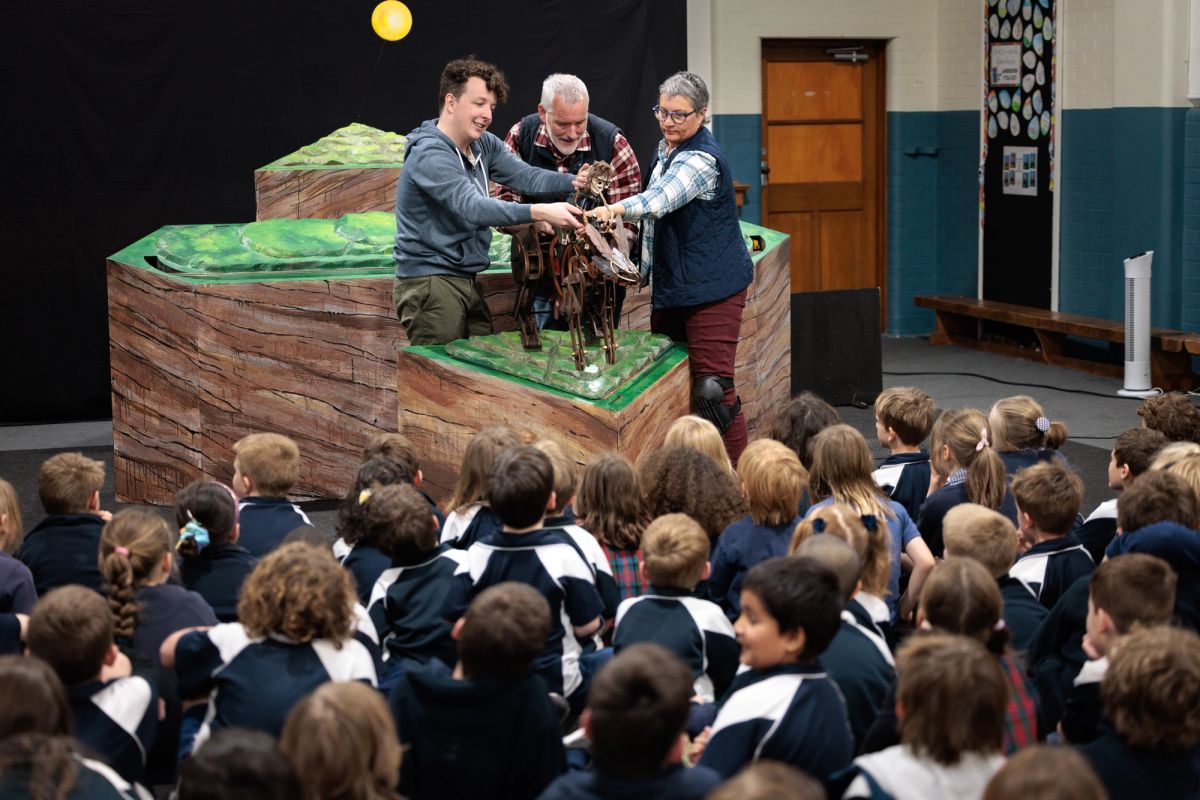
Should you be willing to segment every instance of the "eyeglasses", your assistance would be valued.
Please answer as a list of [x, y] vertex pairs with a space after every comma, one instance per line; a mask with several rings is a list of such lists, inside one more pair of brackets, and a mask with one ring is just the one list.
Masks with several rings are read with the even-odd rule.
[[661, 121], [665, 122], [668, 118], [673, 122], [680, 125], [690, 117], [698, 112], [694, 110], [685, 112], [681, 111], [669, 111], [656, 104], [651, 110], [654, 115]]

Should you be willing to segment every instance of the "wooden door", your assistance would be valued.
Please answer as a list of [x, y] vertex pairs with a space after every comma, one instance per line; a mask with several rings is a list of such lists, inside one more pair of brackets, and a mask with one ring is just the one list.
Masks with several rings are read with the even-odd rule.
[[763, 145], [766, 179], [763, 194], [763, 224], [791, 235], [791, 288], [793, 292], [880, 287], [881, 295], [881, 330], [886, 319], [885, 139], [883, 46], [878, 42], [763, 40]]

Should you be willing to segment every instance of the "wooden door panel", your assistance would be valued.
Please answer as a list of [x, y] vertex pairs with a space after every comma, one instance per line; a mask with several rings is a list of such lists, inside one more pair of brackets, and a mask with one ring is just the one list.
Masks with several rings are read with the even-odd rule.
[[862, 125], [858, 123], [835, 124], [769, 125], [767, 150], [771, 157], [771, 181], [784, 184], [823, 182], [858, 182], [862, 180]]
[[857, 120], [862, 118], [862, 71], [854, 64], [828, 61], [824, 62], [768, 62], [766, 75], [767, 97], [765, 112], [769, 121], [840, 119]]
[[784, 208], [795, 211], [834, 210], [862, 209], [864, 202], [864, 190], [860, 181], [852, 183], [813, 183], [786, 185], [778, 185], [771, 187], [773, 207]]
[[789, 234], [791, 244], [791, 269], [792, 291], [813, 291], [819, 289], [818, 274], [814, 257], [815, 250], [814, 243], [814, 213], [788, 213], [771, 215], [767, 222], [768, 227]]
[[875, 285], [874, 267], [867, 255], [866, 216], [862, 211], [828, 211], [817, 214], [817, 232], [821, 288], [827, 290], [849, 289]]

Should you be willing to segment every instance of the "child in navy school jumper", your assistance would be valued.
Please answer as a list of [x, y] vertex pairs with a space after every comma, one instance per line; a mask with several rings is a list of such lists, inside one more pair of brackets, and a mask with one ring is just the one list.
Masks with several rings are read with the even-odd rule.
[[386, 456], [376, 456], [363, 463], [359, 468], [355, 481], [344, 497], [337, 526], [338, 540], [332, 548], [333, 553], [353, 577], [359, 602], [369, 608], [373, 590], [381, 573], [392, 566], [391, 560], [378, 546], [372, 535], [376, 529], [368, 530], [364, 520], [368, 514], [368, 502], [374, 491], [381, 487], [400, 484], [412, 485], [413, 474], [406, 464]]
[[1095, 565], [1087, 550], [1070, 533], [1083, 498], [1083, 487], [1081, 479], [1067, 468], [1056, 463], [1041, 463], [1021, 470], [1013, 479], [1012, 490], [1019, 509], [1019, 528], [1025, 552], [1019, 556], [1009, 573], [1029, 586], [1043, 606], [1050, 608], [1074, 581], [1091, 574]]
[[257, 559], [238, 543], [237, 499], [229, 487], [213, 481], [196, 481], [184, 488], [176, 497], [175, 520], [180, 532], [176, 547], [180, 557], [181, 579], [184, 586], [204, 598], [220, 622], [236, 621], [238, 596], [242, 585], [257, 563]]
[[992, 444], [1004, 463], [1010, 481], [1020, 470], [1040, 463], [1053, 462], [1067, 467], [1066, 458], [1058, 450], [1066, 440], [1068, 431], [1065, 424], [1058, 421], [1051, 422], [1044, 414], [1042, 406], [1030, 396], [1020, 395], [997, 400], [988, 414], [989, 427], [993, 436]]
[[636, 472], [631, 462], [620, 453], [606, 452], [591, 456], [585, 467], [575, 506], [583, 525], [596, 537], [607, 557], [622, 600], [643, 594], [644, 586], [639, 571], [638, 553], [643, 532], [647, 522], [642, 506]]
[[112, 515], [100, 509], [100, 491], [106, 479], [103, 462], [87, 458], [80, 453], [59, 453], [42, 464], [37, 480], [39, 498], [47, 516], [26, 535], [16, 557], [30, 569], [38, 597], [59, 586], [75, 583], [84, 585], [99, 592], [103, 592], [103, 582], [96, 559], [102, 526]]
[[28, 638], [29, 652], [52, 666], [66, 688], [72, 716], [75, 737], [127, 780], [140, 781], [153, 742], [158, 718], [157, 693], [153, 682], [133, 673], [129, 659], [119, 651], [114, 641], [113, 621], [105, 600], [96, 593], [82, 586], [68, 586], [53, 590], [40, 600], [29, 623]]
[[933, 398], [919, 389], [911, 387], [895, 387], [884, 390], [877, 398], [874, 405], [876, 434], [881, 445], [888, 449], [890, 454], [873, 474], [874, 480], [893, 500], [902, 504], [913, 520], [918, 519], [921, 507], [929, 491], [931, 472], [929, 454], [919, 446], [928, 437], [934, 421], [935, 409]]
[[263, 558], [244, 584], [238, 610], [239, 622], [176, 632], [160, 648], [163, 666], [176, 669], [180, 696], [187, 698], [210, 698], [207, 714], [194, 742], [198, 748], [213, 731], [231, 727], [245, 727], [279, 735], [288, 713], [301, 698], [325, 682], [357, 680], [376, 685], [375, 659], [369, 649], [355, 637], [355, 596], [350, 576], [327, 551], [302, 543], [285, 544]]
[[[1140, 475], [1150, 468], [1157, 454], [1167, 443], [1166, 437], [1158, 431], [1142, 427], [1125, 430], [1115, 440], [1108, 468], [1108, 487], [1113, 491], [1122, 492]], [[1098, 565], [1103, 559], [1105, 549], [1116, 535], [1117, 523], [1117, 497], [1103, 502], [1073, 531], [1073, 535], [1085, 548]]]
[[1166, 562], [1154, 556], [1131, 553], [1107, 560], [1099, 565], [1090, 578], [1087, 622], [1083, 648], [1089, 659], [1076, 677], [1059, 725], [1059, 733], [1069, 744], [1080, 745], [1094, 740], [1099, 736], [1102, 717], [1100, 687], [1109, 663], [1108, 657], [1121, 638], [1137, 626], [1146, 627], [1169, 624], [1174, 610], [1177, 576]]
[[1093, 800], [1106, 797], [1103, 786], [1086, 760], [1074, 748], [1045, 744], [1028, 747], [1010, 757], [992, 777], [983, 796], [987, 800], [1029, 800], [1033, 798], [1073, 798]]
[[22, 539], [22, 527], [19, 504], [15, 491], [10, 483], [0, 478], [0, 614], [17, 613], [28, 615], [37, 601], [37, 596], [31, 572], [27, 566], [10, 555], [20, 546]]
[[416, 450], [411, 441], [404, 434], [385, 432], [374, 437], [363, 450], [362, 457], [363, 464], [378, 455], [404, 464], [412, 475], [412, 484], [431, 507], [432, 512], [438, 520], [439, 532], [445, 521], [445, 515], [434, 500], [422, 487], [424, 477]]
[[1100, 688], [1104, 713], [1113, 726], [1094, 741], [1079, 748], [1104, 785], [1110, 800], [1137, 800], [1151, 797], [1196, 798], [1200, 784], [1200, 717], [1195, 710], [1200, 707], [1200, 637], [1190, 631], [1160, 626], [1136, 631], [1123, 638], [1110, 657], [1110, 663]]
[[934, 423], [930, 439], [932, 475], [930, 492], [924, 504], [916, 526], [935, 557], [942, 557], [944, 548], [942, 526], [944, 517], [950, 508], [965, 502], [971, 502], [999, 512], [1017, 524], [1016, 502], [1008, 488], [1004, 462], [993, 447], [988, 420], [978, 409], [963, 408], [944, 411]]
[[[895, 677], [894, 659], [886, 641], [874, 628], [860, 624], [852, 614], [842, 610], [840, 628], [820, 658], [821, 663], [838, 687], [846, 704], [848, 720], [856, 742], [862, 742], [869, 727], [875, 720], [891, 692]], [[795, 551], [796, 556], [809, 557], [830, 569], [836, 576], [844, 603], [848, 603], [861, 586], [862, 564], [852, 546], [846, 540], [834, 535], [818, 534], [803, 541]]]
[[742, 611], [734, 627], [742, 651], [741, 662], [750, 669], [737, 676], [721, 705], [712, 728], [697, 738], [696, 748], [702, 748], [700, 763], [728, 778], [751, 761], [763, 759], [788, 763], [825, 782], [852, 762], [854, 747], [844, 700], [818, 660], [840, 628], [842, 603], [836, 576], [813, 559], [791, 556], [764, 561], [751, 570], [743, 584]]
[[381, 572], [369, 598], [368, 610], [383, 649], [386, 663], [385, 674], [380, 677], [381, 690], [389, 690], [405, 669], [437, 658], [449, 666], [456, 660], [450, 625], [442, 613], [457, 567], [466, 560], [466, 553], [438, 543], [437, 522], [424, 499], [416, 489], [403, 483], [373, 489], [364, 503], [366, 513], [360, 530], [388, 560], [388, 567]]
[[588, 676], [583, 670], [610, 653], [595, 654], [595, 658], [583, 655], [582, 643], [602, 628], [603, 603], [594, 581], [594, 573], [569, 536], [560, 529], [543, 528], [544, 514], [556, 505], [553, 489], [553, 469], [548, 457], [532, 446], [522, 445], [505, 450], [496, 459], [488, 476], [486, 491], [489, 504], [504, 526], [502, 531], [468, 548], [466, 562], [459, 566], [444, 611], [447, 620], [456, 621], [464, 613], [471, 599], [485, 588], [510, 579], [532, 585], [546, 597], [551, 611], [551, 628], [535, 670], [545, 679], [550, 690], [565, 697], [575, 710], [582, 709]]
[[517, 433], [507, 426], [491, 426], [481, 430], [470, 439], [464, 452], [455, 488], [446, 505], [447, 512], [441, 533], [441, 541], [460, 549], [466, 549], [477, 540], [499, 530], [502, 526], [492, 513], [484, 497], [487, 477], [496, 458], [502, 451], [523, 443]]
[[299, 507], [287, 499], [286, 494], [299, 479], [300, 456], [298, 446], [288, 437], [273, 433], [256, 433], [244, 437], [234, 444], [234, 471], [232, 486], [239, 499], [238, 516], [242, 546], [255, 556], [260, 558], [277, 547], [288, 533], [303, 525], [311, 525], [309, 518]]
[[993, 774], [1003, 765], [1002, 739], [1008, 694], [1005, 679], [994, 657], [984, 647], [966, 637], [921, 632], [908, 639], [897, 654], [899, 684], [896, 699], [896, 716], [900, 718], [900, 743], [886, 749], [857, 757], [849, 777], [853, 777], [842, 797], [905, 800], [924, 800], [928, 798], [980, 798]]
[[808, 475], [795, 453], [781, 443], [768, 439], [758, 439], [747, 446], [740, 457], [737, 472], [750, 513], [727, 527], [718, 540], [712, 554], [712, 568], [708, 583], [709, 596], [720, 605], [730, 620], [736, 619], [740, 611], [740, 588], [746, 572], [756, 564], [769, 558], [786, 555], [795, 528], [800, 520], [797, 516], [800, 495], [807, 489]]
[[657, 644], [643, 643], [626, 649], [601, 670], [594, 681], [580, 724], [590, 740], [593, 769], [570, 772], [558, 778], [539, 796], [538, 800], [634, 800], [639, 797], [660, 800], [701, 800], [721, 782], [721, 775], [704, 765], [686, 768], [682, 764], [684, 744], [683, 731], [688, 717], [692, 683], [690, 671], [677, 657]]
[[558, 711], [551, 702], [545, 682], [533, 670], [534, 660], [542, 650], [550, 630], [550, 610], [545, 598], [533, 586], [505, 581], [479, 593], [453, 629], [459, 655], [454, 669], [438, 660], [406, 671], [391, 694], [391, 708], [406, 751], [398, 789], [406, 796], [431, 800], [479, 797], [522, 799], [534, 797], [566, 768]]
[[394, 721], [383, 696], [370, 686], [354, 682], [325, 683], [299, 702], [288, 716], [280, 738], [279, 748], [295, 765], [304, 798], [340, 798], [369, 800], [398, 798], [396, 792], [403, 756]]
[[644, 595], [621, 602], [612, 644], [615, 653], [638, 643], [650, 641], [662, 645], [684, 661], [691, 671], [695, 696], [708, 705], [723, 696], [738, 669], [739, 651], [732, 626], [717, 604], [695, 596], [694, 589], [709, 571], [707, 536], [697, 522], [682, 514], [669, 514], [658, 518], [647, 527], [643, 536], [641, 570], [648, 585]]
[[[814, 440], [810, 486], [815, 503], [806, 516], [810, 516], [818, 509], [835, 502], [846, 504], [881, 528], [887, 527], [891, 560], [886, 602], [889, 610], [889, 622], [909, 618], [922, 585], [936, 562], [903, 506], [885, 496], [871, 477], [873, 466], [869, 448], [863, 436], [849, 425], [840, 424], [825, 429]], [[910, 558], [913, 565], [905, 595], [899, 598], [902, 553]]]
[[280, 751], [276, 738], [260, 731], [233, 728], [217, 732], [202, 747], [184, 760], [179, 769], [178, 800], [229, 800], [233, 798], [254, 798], [258, 800], [294, 800], [302, 795], [295, 767]]
[[1021, 580], [1008, 574], [1017, 556], [1019, 534], [1010, 521], [999, 513], [972, 503], [963, 503], [951, 509], [944, 518], [943, 529], [946, 557], [967, 557], [979, 562], [996, 578], [1003, 603], [1002, 618], [1011, 635], [1012, 648], [1021, 653], [1026, 652], [1031, 646], [1038, 627], [1048, 614], [1047, 608], [1040, 603], [1031, 588]]

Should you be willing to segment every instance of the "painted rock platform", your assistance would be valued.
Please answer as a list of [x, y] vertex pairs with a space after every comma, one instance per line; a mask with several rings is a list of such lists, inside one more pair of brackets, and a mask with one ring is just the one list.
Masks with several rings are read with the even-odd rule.
[[647, 367], [604, 399], [592, 400], [458, 359], [447, 353], [447, 346], [403, 348], [397, 355], [398, 429], [411, 439], [421, 456], [426, 489], [436, 497], [448, 497], [453, 489], [463, 454], [472, 435], [485, 426], [502, 424], [529, 431], [536, 436], [563, 439], [569, 454], [581, 463], [593, 454], [615, 449], [635, 461], [645, 451], [660, 447], [671, 421], [688, 412], [690, 379], [685, 348], [671, 344]]

